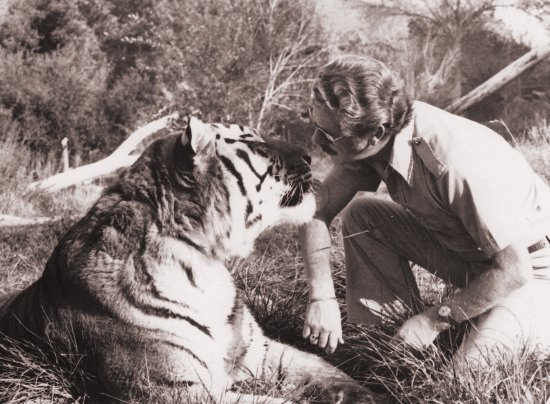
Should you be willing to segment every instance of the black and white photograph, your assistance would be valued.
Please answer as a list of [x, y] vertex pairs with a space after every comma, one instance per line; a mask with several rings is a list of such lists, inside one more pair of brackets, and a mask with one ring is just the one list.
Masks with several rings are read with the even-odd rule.
[[0, 0], [0, 404], [116, 403], [209, 404], [541, 404], [550, 402], [550, 0]]

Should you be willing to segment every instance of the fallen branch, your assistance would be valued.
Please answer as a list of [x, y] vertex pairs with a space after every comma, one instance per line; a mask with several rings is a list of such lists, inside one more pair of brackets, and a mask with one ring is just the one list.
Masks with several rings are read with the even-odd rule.
[[460, 113], [472, 106], [486, 97], [497, 91], [520, 75], [528, 69], [536, 65], [546, 58], [550, 56], [550, 44], [548, 44], [534, 49], [528, 52], [521, 57], [510, 64], [499, 72], [467, 94], [455, 101], [445, 109], [450, 112], [455, 113]]
[[43, 180], [34, 182], [28, 185], [28, 190], [43, 190], [49, 192], [53, 192], [90, 180], [109, 174], [121, 168], [130, 166], [138, 159], [139, 153], [133, 154], [136, 150], [136, 147], [144, 140], [156, 132], [166, 127], [169, 120], [177, 118], [178, 114], [174, 114], [168, 115], [149, 123], [141, 127], [134, 132], [110, 155], [102, 160], [61, 173], [52, 176]]
[[61, 219], [58, 217], [53, 217], [55, 218], [47, 217], [25, 218], [16, 216], [0, 214], [0, 227], [12, 227], [33, 225], [42, 224], [55, 221]]

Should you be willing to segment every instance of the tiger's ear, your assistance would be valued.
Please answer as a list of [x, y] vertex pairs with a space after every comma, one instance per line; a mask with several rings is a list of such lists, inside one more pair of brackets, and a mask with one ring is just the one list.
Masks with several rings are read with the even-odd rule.
[[181, 136], [180, 141], [185, 148], [190, 147], [195, 155], [201, 155], [208, 154], [213, 147], [215, 136], [210, 125], [206, 124], [196, 117], [191, 116], [188, 119], [187, 127], [185, 131]]

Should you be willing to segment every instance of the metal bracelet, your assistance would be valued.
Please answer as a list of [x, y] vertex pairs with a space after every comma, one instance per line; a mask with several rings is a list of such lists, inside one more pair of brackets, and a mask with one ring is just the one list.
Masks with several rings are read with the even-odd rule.
[[335, 297], [329, 297], [325, 298], [315, 298], [308, 300], [308, 304], [310, 304], [316, 302], [332, 300], [337, 300], [337, 298]]

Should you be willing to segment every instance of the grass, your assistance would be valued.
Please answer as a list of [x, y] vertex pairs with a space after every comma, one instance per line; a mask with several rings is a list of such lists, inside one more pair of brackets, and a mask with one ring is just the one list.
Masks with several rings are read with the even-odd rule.
[[87, 376], [82, 370], [79, 365], [82, 355], [69, 352], [62, 352], [57, 348], [50, 345], [48, 354], [31, 344], [4, 338], [0, 342], [0, 387], [0, 403], [23, 403], [36, 402], [61, 403], [83, 401], [87, 398], [80, 387]]
[[94, 185], [88, 185], [64, 190], [54, 195], [39, 191], [29, 192], [26, 187], [31, 181], [48, 177], [58, 172], [59, 164], [51, 163], [60, 159], [53, 153], [42, 160], [38, 159], [31, 151], [16, 141], [14, 134], [15, 130], [6, 124], [0, 123], [0, 150], [0, 203], [0, 214], [24, 217], [66, 217], [81, 214], [87, 210], [99, 195], [100, 189]]
[[[529, 356], [512, 363], [496, 363], [488, 373], [458, 376], [450, 364], [450, 357], [459, 342], [464, 326], [441, 334], [436, 341], [437, 349], [420, 352], [405, 350], [391, 339], [404, 318], [397, 318], [395, 323], [373, 328], [343, 323], [345, 343], [331, 356], [303, 341], [301, 333], [307, 302], [307, 291], [295, 228], [287, 227], [268, 231], [258, 239], [256, 249], [248, 259], [231, 260], [228, 265], [256, 318], [268, 336], [322, 356], [374, 390], [388, 397], [388, 402], [417, 403], [534, 403], [547, 401], [550, 397], [550, 360], [541, 361]], [[24, 157], [16, 147], [10, 152], [5, 152], [0, 159], [0, 170], [11, 169], [15, 180], [2, 176], [3, 190], [0, 200], [0, 212], [31, 216], [36, 214], [67, 217], [45, 224], [22, 228], [0, 228], [0, 296], [20, 289], [38, 277], [55, 244], [75, 219], [71, 215], [82, 213], [89, 205], [91, 197], [81, 204], [79, 190], [68, 190], [60, 196], [27, 195], [22, 188], [28, 181], [29, 169], [13, 167]], [[45, 354], [34, 347], [6, 340], [0, 344], [0, 402], [16, 403], [29, 402], [89, 402], [81, 381], [86, 378], [79, 366], [79, 357], [69, 349], [52, 349], [53, 354]], [[345, 320], [345, 291], [344, 258], [340, 221], [337, 217], [330, 228], [335, 242], [330, 254], [337, 294]], [[547, 129], [545, 135], [534, 141], [520, 143], [519, 148], [537, 172], [549, 181], [547, 173], [550, 166], [550, 148], [546, 142], [550, 133]], [[426, 304], [436, 303], [449, 293], [449, 288], [421, 268], [415, 266], [414, 271]], [[276, 390], [276, 386], [245, 385], [238, 391], [245, 392], [288, 394]], [[191, 399], [183, 397], [157, 397], [152, 390], [152, 396], [139, 400], [172, 403], [188, 403]], [[328, 165], [317, 161], [316, 172], [326, 174]], [[9, 204], [22, 202], [28, 203], [16, 209]], [[203, 397], [196, 402], [210, 401]]]

